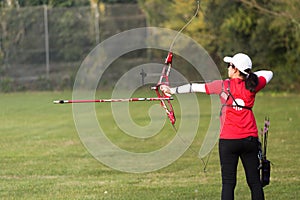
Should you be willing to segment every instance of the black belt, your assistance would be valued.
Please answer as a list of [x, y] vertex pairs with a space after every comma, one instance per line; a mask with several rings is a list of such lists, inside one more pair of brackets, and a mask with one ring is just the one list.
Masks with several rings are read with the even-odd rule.
[[258, 137], [250, 136], [249, 137], [243, 138], [243, 140], [250, 141], [258, 141]]

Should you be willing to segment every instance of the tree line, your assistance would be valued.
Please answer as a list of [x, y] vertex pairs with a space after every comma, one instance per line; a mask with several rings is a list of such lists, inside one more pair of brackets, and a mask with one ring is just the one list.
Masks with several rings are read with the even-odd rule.
[[137, 0], [0, 0], [0, 7], [20, 7], [33, 6], [46, 5], [56, 7], [65, 7], [82, 6], [86, 6], [91, 4], [92, 3], [106, 3], [110, 4], [119, 3], [137, 3]]
[[[271, 84], [272, 90], [279, 91], [300, 91], [300, 68], [299, 64], [300, 58], [300, 0], [291, 0], [287, 1], [283, 0], [272, 1], [268, 0], [202, 0], [200, 3], [200, 9], [197, 18], [184, 32], [200, 43], [208, 52], [220, 67], [223, 65], [222, 58], [227, 55], [232, 55], [238, 52], [244, 52], [252, 57], [254, 69], [271, 69], [274, 73], [274, 77]], [[140, 5], [147, 14], [150, 19], [150, 23], [155, 26], [166, 27], [178, 30], [191, 18], [196, 8], [196, 0], [178, 0], [174, 1], [152, 0], [139, 0]]]
[[[274, 77], [270, 85], [272, 90], [277, 91], [299, 91], [300, 87], [300, 68], [299, 64], [300, 46], [300, 0], [278, 0], [274, 1], [266, 0], [202, 0], [200, 3], [200, 9], [196, 19], [190, 24], [184, 32], [195, 40], [205, 48], [225, 75], [225, 70], [223, 66], [222, 58], [227, 55], [232, 55], [238, 52], [245, 52], [252, 58], [254, 69], [271, 69], [274, 73]], [[164, 27], [179, 30], [191, 18], [195, 11], [197, 4], [197, 0], [121, 0], [56, 0], [0, 0], [0, 7], [16, 6], [15, 7], [42, 5], [45, 4], [56, 7], [88, 6], [86, 5], [105, 3], [137, 3], [144, 12], [147, 17], [148, 25], [153, 26]]]

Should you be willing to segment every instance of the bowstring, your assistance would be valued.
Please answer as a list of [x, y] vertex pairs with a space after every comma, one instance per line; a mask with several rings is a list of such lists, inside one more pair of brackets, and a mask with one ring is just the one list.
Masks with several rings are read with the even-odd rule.
[[182, 31], [191, 23], [198, 14], [200, 7], [200, 1], [197, 1], [197, 8], [194, 14], [190, 20], [178, 31], [171, 44], [169, 50], [170, 53], [173, 48], [175, 42]]

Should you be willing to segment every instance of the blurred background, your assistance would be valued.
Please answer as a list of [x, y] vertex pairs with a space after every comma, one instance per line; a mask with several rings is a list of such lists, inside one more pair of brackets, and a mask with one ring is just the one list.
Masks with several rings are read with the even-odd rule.
[[[190, 20], [197, 8], [197, 1], [193, 0], [73, 0], [0, 0], [0, 92], [5, 92], [41, 90], [68, 90], [72, 89], [77, 71], [85, 57], [100, 43], [106, 39], [120, 32], [135, 28], [151, 26], [167, 28], [179, 30]], [[225, 55], [233, 55], [238, 52], [245, 52], [252, 58], [254, 70], [265, 69], [270, 69], [276, 73], [268, 89], [277, 92], [298, 92], [300, 88], [300, 45], [300, 0], [202, 0], [197, 18], [182, 32], [191, 37], [204, 47], [219, 67], [222, 74], [226, 77], [226, 69], [222, 59]], [[109, 87], [109, 81], [116, 81], [124, 71], [138, 63], [156, 62], [163, 62], [164, 58], [161, 53], [138, 51], [125, 56], [113, 64], [109, 71], [103, 85]], [[193, 79], [193, 72], [186, 69], [185, 74]], [[138, 73], [137, 78], [142, 78]]]

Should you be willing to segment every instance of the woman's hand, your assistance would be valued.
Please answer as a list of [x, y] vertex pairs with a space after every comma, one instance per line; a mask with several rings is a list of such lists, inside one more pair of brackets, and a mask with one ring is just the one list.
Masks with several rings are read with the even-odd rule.
[[166, 96], [170, 97], [172, 94], [169, 86], [165, 85], [160, 85], [160, 89]]

